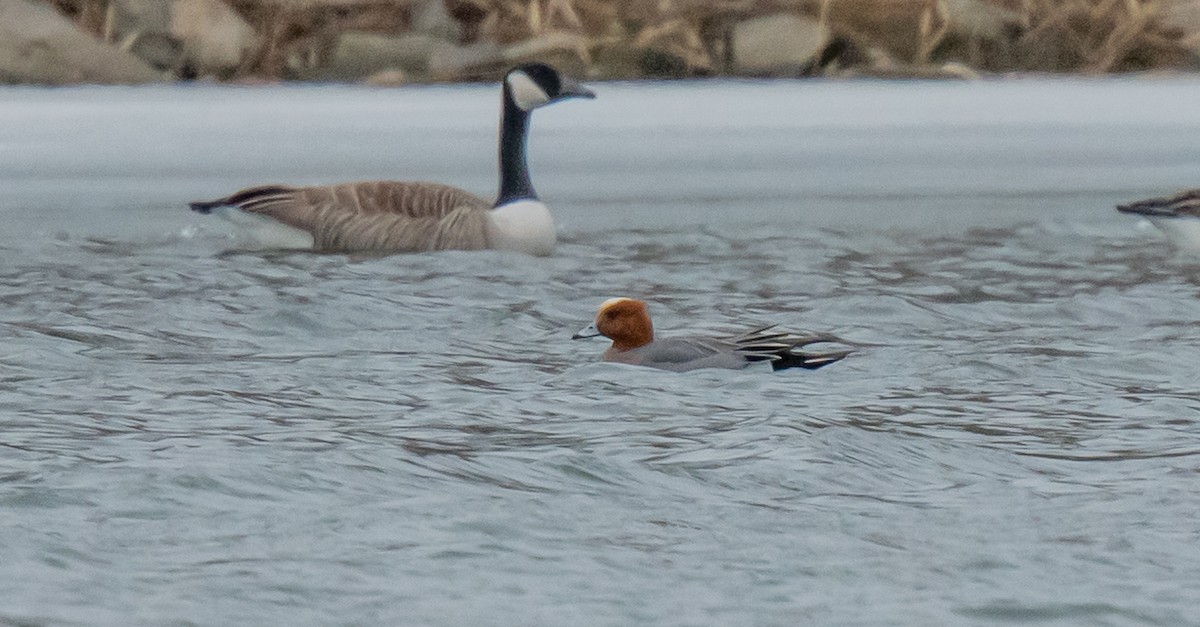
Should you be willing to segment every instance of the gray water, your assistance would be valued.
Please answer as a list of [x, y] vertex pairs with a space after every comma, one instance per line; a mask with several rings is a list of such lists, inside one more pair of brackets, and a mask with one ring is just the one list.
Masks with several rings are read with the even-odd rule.
[[[245, 185], [389, 178], [438, 180], [493, 195], [497, 95], [494, 87], [24, 89], [0, 90], [0, 624], [790, 625], [803, 624], [1200, 625], [1200, 385], [1196, 357], [1200, 262], [1174, 253], [1157, 230], [1112, 210], [1116, 202], [1200, 184], [1200, 80], [1022, 81], [976, 83], [802, 82], [594, 86], [600, 98], [538, 111], [530, 149], [535, 182], [560, 221], [561, 247], [551, 259], [487, 252], [381, 257], [235, 251], [225, 226], [186, 211], [186, 201], [223, 195]], [[604, 299], [618, 294], [648, 299], [660, 334], [768, 323], [838, 334], [866, 345], [858, 354], [818, 372], [706, 371], [675, 374], [595, 362], [604, 343], [570, 341]]]

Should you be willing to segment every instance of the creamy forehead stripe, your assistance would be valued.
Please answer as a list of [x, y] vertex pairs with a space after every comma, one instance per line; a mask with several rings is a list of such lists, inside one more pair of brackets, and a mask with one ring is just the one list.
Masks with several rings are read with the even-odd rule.
[[524, 111], [528, 111], [549, 102], [549, 96], [530, 76], [523, 71], [514, 71], [506, 78], [515, 104]]
[[632, 301], [633, 299], [625, 297], [614, 297], [616, 298], [611, 298], [605, 301], [600, 305], [600, 309], [602, 310], [619, 303], [628, 301]]

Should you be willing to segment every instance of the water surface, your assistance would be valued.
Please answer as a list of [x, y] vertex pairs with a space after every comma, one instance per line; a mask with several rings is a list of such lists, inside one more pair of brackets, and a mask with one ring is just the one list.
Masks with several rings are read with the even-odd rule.
[[[566, 103], [537, 112], [530, 151], [535, 183], [561, 223], [561, 248], [549, 259], [490, 252], [367, 257], [234, 250], [225, 226], [186, 211], [185, 203], [261, 182], [311, 183], [376, 178], [430, 179], [493, 195], [497, 96], [492, 86], [379, 90], [335, 87], [6, 89], [0, 92], [0, 549], [0, 624], [197, 624], [721, 624], [1192, 624], [1200, 613], [1199, 378], [1195, 359], [1200, 262], [1174, 254], [1157, 231], [1111, 209], [1116, 202], [1200, 184], [1198, 80], [1056, 81], [970, 83], [731, 82], [596, 86], [597, 101]], [[604, 344], [569, 341], [605, 297], [646, 297], [661, 334], [765, 323], [832, 332], [869, 346], [845, 361], [817, 372], [705, 371], [680, 375], [594, 362]]]

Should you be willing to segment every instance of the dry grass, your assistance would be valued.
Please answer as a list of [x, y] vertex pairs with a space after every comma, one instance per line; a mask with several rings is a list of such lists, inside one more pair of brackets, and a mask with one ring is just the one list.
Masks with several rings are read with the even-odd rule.
[[[590, 37], [594, 47], [615, 46], [674, 57], [683, 73], [710, 73], [729, 69], [724, 43], [730, 26], [740, 20], [773, 12], [795, 12], [824, 21], [835, 33], [863, 47], [880, 49], [901, 63], [917, 65], [958, 61], [990, 72], [1023, 71], [1098, 73], [1185, 67], [1196, 62], [1188, 43], [1200, 39], [1200, 33], [1186, 33], [1167, 26], [1162, 19], [1176, 0], [449, 0], [471, 24], [469, 39], [489, 39], [504, 43], [539, 37], [549, 32], [566, 31]], [[978, 30], [981, 20], [991, 24], [984, 33]]]
[[1168, 26], [1164, 19], [1174, 4], [1183, 0], [825, 0], [824, 10], [835, 31], [863, 46], [878, 46], [898, 61], [912, 64], [957, 61], [982, 70], [996, 72], [1026, 71], [1076, 73], [1100, 73], [1188, 67], [1195, 64], [1195, 52], [1188, 49], [1200, 36]]
[[1185, 33], [1166, 27], [1162, 19], [1170, 8], [1170, 3], [1164, 0], [1023, 0], [1020, 9], [1023, 31], [1012, 43], [1012, 53], [1021, 69], [1064, 72], [1098, 73], [1140, 70], [1175, 66], [1187, 53], [1182, 44]]
[[[789, 12], [817, 19], [860, 54], [848, 56], [868, 73], [882, 61], [912, 67], [931, 67], [955, 61], [986, 72], [1024, 71], [1098, 73], [1196, 66], [1200, 34], [1170, 27], [1163, 18], [1176, 3], [1200, 0], [440, 0], [458, 27], [461, 45], [484, 41], [506, 45], [523, 44], [536, 51], [553, 50], [602, 76], [631, 77], [660, 74], [687, 76], [729, 72], [731, 28], [741, 20], [770, 13]], [[344, 32], [361, 31], [400, 34], [411, 27], [416, 0], [221, 0], [243, 15], [259, 34], [259, 42], [237, 73], [265, 77], [286, 77], [299, 58], [308, 64], [322, 64]], [[85, 29], [104, 37], [107, 0], [47, 0], [78, 20]]]
[[236, 72], [241, 76], [286, 77], [297, 60], [305, 66], [321, 65], [334, 53], [340, 34], [351, 31], [399, 34], [411, 27], [411, 2], [394, 0], [223, 0], [242, 15], [259, 34], [259, 40]]
[[73, 18], [79, 25], [81, 29], [105, 40], [111, 39], [112, 34], [110, 28], [112, 17], [112, 10], [107, 0], [50, 0], [50, 4], [59, 11]]

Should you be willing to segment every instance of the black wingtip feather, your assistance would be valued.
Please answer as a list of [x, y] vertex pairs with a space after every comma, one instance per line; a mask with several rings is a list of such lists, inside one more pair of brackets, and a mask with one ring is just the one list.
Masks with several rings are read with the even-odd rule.
[[792, 368], [801, 368], [809, 370], [815, 370], [839, 361], [849, 355], [852, 351], [839, 351], [841, 352], [821, 353], [817, 354], [811, 353], [795, 353], [791, 352], [780, 354], [778, 359], [772, 361], [772, 370], [777, 371]]

